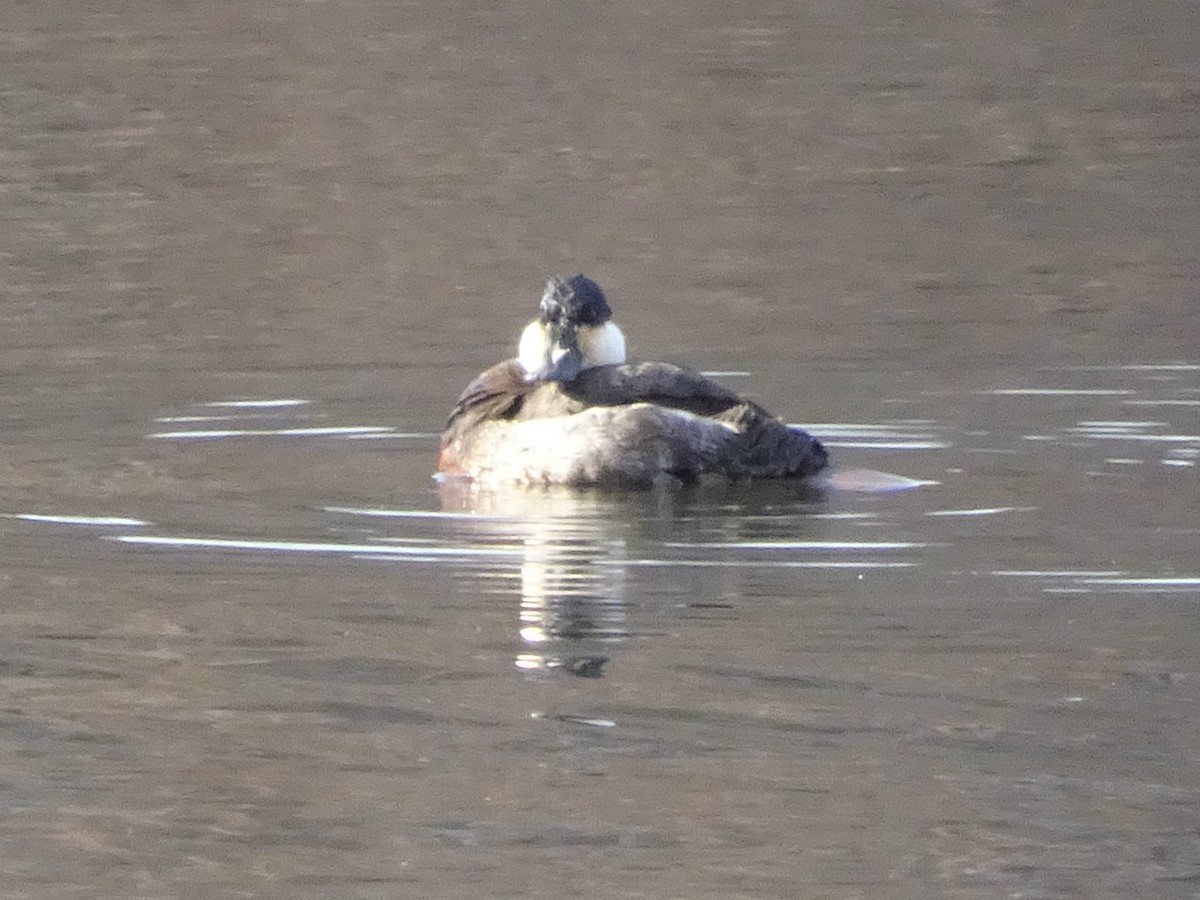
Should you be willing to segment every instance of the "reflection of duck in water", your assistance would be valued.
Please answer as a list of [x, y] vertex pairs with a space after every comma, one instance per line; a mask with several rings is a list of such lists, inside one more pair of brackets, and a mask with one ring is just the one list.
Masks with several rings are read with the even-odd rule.
[[819, 441], [801, 429], [789, 427], [758, 406], [704, 376], [668, 363], [625, 364], [625, 340], [598, 285], [581, 274], [569, 279], [551, 278], [542, 297], [539, 316], [523, 330], [516, 358], [495, 365], [476, 377], [459, 398], [441, 438], [439, 471], [464, 474], [484, 483], [599, 485], [642, 487], [665, 483], [694, 482], [707, 475], [729, 478], [797, 478], [813, 475], [826, 466], [827, 456]]

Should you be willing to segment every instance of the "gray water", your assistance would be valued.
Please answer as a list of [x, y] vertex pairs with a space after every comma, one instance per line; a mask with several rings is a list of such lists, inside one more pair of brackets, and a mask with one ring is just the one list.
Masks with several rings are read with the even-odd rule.
[[[523, 4], [112, 2], [0, 7], [0, 541], [0, 792], [0, 894], [6, 897], [1194, 898], [1200, 896], [1200, 581], [1197, 464], [1200, 454], [1200, 131], [1195, 4], [827, 3]], [[708, 371], [825, 439], [839, 468], [884, 470], [919, 484], [891, 493], [747, 486], [644, 495], [544, 492], [467, 495], [430, 478], [443, 416], [472, 374], [510, 353], [547, 274], [583, 270], [604, 285], [637, 358], [664, 358]]]

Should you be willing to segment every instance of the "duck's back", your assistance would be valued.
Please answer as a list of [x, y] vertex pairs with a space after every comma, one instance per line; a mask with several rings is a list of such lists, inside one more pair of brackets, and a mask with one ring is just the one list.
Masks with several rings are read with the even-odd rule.
[[803, 477], [815, 474], [827, 464], [825, 450], [815, 438], [770, 416], [765, 410], [704, 376], [666, 363], [591, 367], [568, 383], [525, 384], [512, 363], [503, 363], [477, 378], [459, 400], [442, 441], [441, 470], [463, 472], [482, 482], [643, 486], [667, 482], [691, 482], [708, 475], [730, 478]]

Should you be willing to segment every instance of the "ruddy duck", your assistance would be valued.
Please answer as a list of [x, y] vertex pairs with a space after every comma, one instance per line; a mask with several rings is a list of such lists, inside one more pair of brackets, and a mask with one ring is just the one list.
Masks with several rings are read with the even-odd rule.
[[539, 316], [522, 331], [517, 357], [495, 365], [476, 377], [459, 397], [440, 441], [439, 472], [464, 474], [481, 483], [563, 484], [635, 487], [694, 482], [708, 475], [726, 478], [800, 478], [814, 475], [827, 465], [827, 453], [818, 440], [799, 428], [789, 427], [757, 405], [700, 374], [664, 362], [626, 364], [625, 340], [598, 285], [581, 274], [568, 279], [551, 278], [541, 300]]

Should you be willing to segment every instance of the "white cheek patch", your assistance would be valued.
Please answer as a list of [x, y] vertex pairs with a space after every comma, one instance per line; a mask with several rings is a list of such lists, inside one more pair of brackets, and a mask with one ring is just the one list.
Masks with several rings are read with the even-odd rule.
[[616, 324], [610, 321], [600, 326], [590, 327], [580, 329], [579, 342], [586, 366], [620, 365], [626, 362], [626, 342], [623, 334]]
[[545, 330], [540, 322], [535, 320], [528, 325], [523, 331], [518, 346], [518, 362], [527, 374], [531, 374], [542, 368], [547, 361], [550, 348]]

